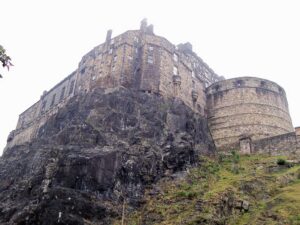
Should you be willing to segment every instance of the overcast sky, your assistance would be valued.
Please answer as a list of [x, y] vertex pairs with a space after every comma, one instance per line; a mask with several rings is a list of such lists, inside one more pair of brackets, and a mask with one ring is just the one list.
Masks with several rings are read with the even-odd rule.
[[218, 74], [230, 78], [240, 76], [255, 76], [275, 81], [286, 90], [291, 114], [294, 126], [300, 126], [300, 106], [298, 102], [300, 66], [300, 1], [296, 0], [188, 0], [181, 1], [171, 0], [108, 0], [104, 1], [98, 0], [0, 0], [1, 11], [0, 44], [4, 46], [11, 57], [15, 66], [8, 72], [0, 68], [1, 73], [5, 76], [0, 82], [0, 154], [4, 147], [9, 132], [15, 128], [18, 119], [18, 115], [38, 100], [44, 90], [48, 90], [76, 69], [82, 56], [95, 46], [104, 42], [107, 29], [113, 29], [113, 37], [130, 29], [138, 29], [140, 21], [146, 17], [154, 26], [154, 32], [158, 35], [165, 37], [174, 44], [190, 41], [193, 45], [193, 50]]

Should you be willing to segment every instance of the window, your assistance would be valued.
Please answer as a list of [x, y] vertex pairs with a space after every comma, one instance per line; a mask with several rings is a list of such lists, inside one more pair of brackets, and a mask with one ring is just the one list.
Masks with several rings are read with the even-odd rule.
[[244, 81], [242, 80], [237, 80], [236, 83], [236, 87], [240, 87], [244, 85]]
[[96, 79], [96, 75], [92, 75], [92, 80], [94, 81]]
[[147, 61], [149, 64], [153, 64], [153, 56], [149, 55], [148, 56]]
[[85, 73], [85, 67], [81, 69], [80, 72], [82, 75]]
[[55, 102], [56, 94], [54, 94], [52, 98], [51, 104], [50, 107], [52, 107], [53, 106]]
[[192, 81], [192, 88], [195, 89], [196, 88], [195, 85], [195, 81]]
[[192, 78], [195, 78], [195, 74], [193, 70], [191, 73]]
[[178, 69], [175, 65], [173, 68], [173, 75], [178, 75]]
[[45, 110], [47, 101], [43, 101], [42, 103], [41, 112], [44, 112]]
[[71, 83], [69, 90], [69, 95], [71, 95], [73, 91], [75, 82], [76, 81], [72, 80]]
[[117, 60], [117, 55], [115, 55], [113, 59], [114, 62], [118, 61]]
[[153, 46], [149, 46], [148, 50], [150, 51], [150, 52], [154, 50]]
[[115, 65], [112, 66], [112, 71], [115, 71], [116, 69]]
[[178, 62], [178, 55], [174, 53], [173, 56], [174, 61], [177, 62]]
[[60, 101], [64, 98], [65, 88], [66, 87], [63, 87], [61, 93], [60, 97]]
[[213, 88], [217, 91], [221, 90], [220, 89], [220, 85], [217, 85]]

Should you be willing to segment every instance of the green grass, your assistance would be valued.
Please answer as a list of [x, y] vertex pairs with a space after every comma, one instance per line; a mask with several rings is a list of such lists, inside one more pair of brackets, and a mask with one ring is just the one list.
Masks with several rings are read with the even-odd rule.
[[[158, 185], [163, 192], [157, 196], [146, 195], [146, 203], [142, 208], [127, 216], [126, 221], [127, 225], [148, 223], [145, 224], [159, 224], [166, 225], [170, 224], [174, 225], [179, 224], [214, 224], [215, 222], [227, 224], [300, 224], [300, 165], [295, 165], [291, 167], [282, 165], [278, 165], [278, 158], [286, 162], [288, 157], [259, 155], [241, 156], [234, 152], [231, 155], [218, 157], [217, 159], [207, 158], [201, 158], [199, 166], [190, 170], [184, 181], [164, 180], [160, 181]], [[229, 210], [225, 209], [220, 210], [220, 206], [223, 206], [225, 199], [233, 199], [232, 202], [246, 201], [250, 203], [249, 211], [235, 208]], [[116, 221], [115, 224], [120, 224], [120, 221]]]

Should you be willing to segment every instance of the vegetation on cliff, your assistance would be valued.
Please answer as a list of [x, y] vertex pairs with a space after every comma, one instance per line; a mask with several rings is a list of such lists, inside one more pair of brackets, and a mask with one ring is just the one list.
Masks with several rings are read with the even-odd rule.
[[[11, 58], [6, 54], [6, 50], [0, 45], [0, 61], [2, 65], [2, 67], [6, 67], [9, 71], [10, 66], [14, 65], [11, 62]], [[0, 73], [0, 78], [2, 78], [2, 76]]]
[[[244, 156], [239, 157], [237, 153], [233, 153], [229, 156], [220, 156], [216, 159], [201, 157], [199, 166], [191, 169], [181, 178], [161, 180], [154, 189], [149, 190], [145, 198], [145, 204], [140, 210], [131, 213], [125, 217], [125, 224], [131, 225], [138, 224], [165, 224], [163, 225], [187, 224], [191, 225], [200, 224], [289, 224], [293, 225], [300, 224], [300, 163], [295, 159], [287, 159], [286, 157], [258, 155]], [[119, 220], [114, 224], [120, 224]]]

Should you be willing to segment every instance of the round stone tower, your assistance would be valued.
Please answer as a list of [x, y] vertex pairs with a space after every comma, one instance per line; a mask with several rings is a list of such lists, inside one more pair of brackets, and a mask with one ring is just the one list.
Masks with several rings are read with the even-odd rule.
[[244, 140], [251, 141], [282, 134], [295, 131], [294, 130], [288, 108], [288, 104], [284, 89], [275, 83], [267, 80], [253, 77], [241, 77], [217, 82], [207, 88], [207, 101], [208, 119], [209, 127], [217, 148], [220, 150], [231, 150], [227, 148]]

